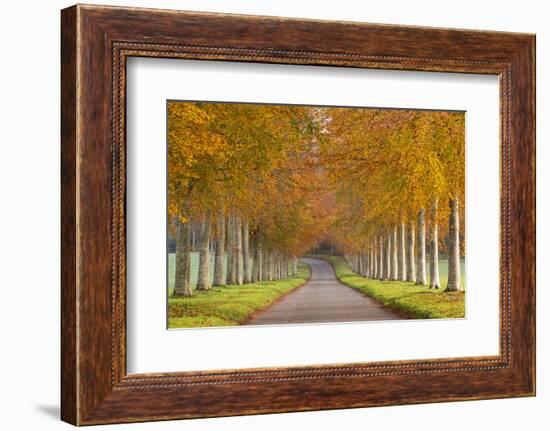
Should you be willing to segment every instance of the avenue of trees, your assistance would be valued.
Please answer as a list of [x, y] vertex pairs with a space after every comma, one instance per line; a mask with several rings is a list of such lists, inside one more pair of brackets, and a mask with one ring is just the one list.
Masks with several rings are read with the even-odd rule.
[[[311, 148], [315, 141], [315, 125], [305, 109], [298, 107], [234, 104], [173, 103], [168, 106], [169, 129], [168, 134], [168, 208], [172, 231], [176, 238], [175, 296], [189, 296], [193, 293], [190, 282], [192, 226], [199, 226], [199, 257], [197, 290], [209, 290], [212, 285], [241, 284], [284, 278], [297, 273], [297, 258], [312, 248], [323, 230], [322, 221], [314, 211], [319, 173], [313, 166], [315, 153]], [[210, 252], [215, 254], [213, 282], [209, 277]]]
[[[170, 102], [168, 106], [168, 209], [170, 232], [176, 242], [174, 296], [191, 296], [191, 250], [199, 250], [197, 290], [207, 290], [214, 286], [252, 283], [289, 277], [297, 272], [297, 259], [322, 242], [329, 243], [344, 255], [352, 268], [363, 276], [377, 279], [410, 281], [452, 291], [461, 290], [460, 256], [464, 254], [464, 117], [462, 113], [427, 111], [337, 108], [211, 103]], [[449, 256], [448, 286], [440, 286], [438, 252]], [[213, 278], [208, 276], [213, 262]]]
[[326, 139], [321, 140], [320, 156], [339, 204], [337, 223], [328, 234], [332, 243], [345, 254], [346, 259], [355, 272], [374, 279], [407, 281], [437, 289], [441, 287], [439, 273], [439, 251], [443, 249], [448, 257], [448, 281], [445, 287], [449, 291], [463, 290], [460, 271], [460, 257], [464, 252], [464, 214], [465, 154], [464, 117], [463, 113], [402, 110], [366, 110], [332, 109], [326, 127]]

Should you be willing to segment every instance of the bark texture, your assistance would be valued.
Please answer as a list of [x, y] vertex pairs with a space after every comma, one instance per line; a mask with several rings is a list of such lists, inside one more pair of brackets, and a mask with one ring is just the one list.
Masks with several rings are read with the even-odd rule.
[[197, 284], [197, 290], [208, 290], [211, 288], [210, 277], [210, 243], [211, 223], [209, 219], [207, 219], [202, 222], [200, 236], [200, 245], [199, 264]]
[[416, 282], [416, 270], [415, 247], [415, 231], [414, 222], [411, 222], [409, 227], [407, 239], [407, 247], [406, 251], [407, 255], [407, 274], [406, 281], [412, 282]]
[[438, 244], [438, 232], [437, 213], [438, 203], [435, 199], [432, 205], [431, 221], [430, 250], [430, 279], [429, 288], [440, 289], [439, 267]]
[[245, 217], [242, 224], [242, 239], [243, 261], [243, 283], [246, 284], [250, 283], [250, 264], [249, 241], [249, 224], [247, 219]]
[[378, 249], [376, 246], [376, 242], [375, 242], [371, 244], [372, 262], [372, 278], [378, 278]]
[[262, 264], [261, 281], [268, 281], [269, 279], [269, 252], [263, 248], [262, 253]]
[[406, 227], [405, 223], [401, 223], [400, 226], [399, 238], [398, 263], [398, 279], [401, 281], [406, 281], [407, 277], [406, 254]]
[[417, 262], [416, 277], [416, 284], [427, 285], [426, 270], [426, 250], [425, 227], [425, 211], [423, 207], [418, 213], [417, 224], [417, 254], [416, 258]]
[[273, 281], [275, 276], [274, 253], [273, 255], [273, 252], [269, 251], [268, 254], [268, 275], [267, 279], [270, 281]]
[[392, 252], [391, 261], [391, 280], [398, 280], [399, 275], [398, 262], [399, 261], [398, 256], [398, 233], [397, 226], [394, 226], [393, 231], [390, 235], [391, 235], [391, 254]]
[[392, 276], [392, 244], [391, 246], [393, 233], [389, 231], [386, 236], [385, 259], [386, 271], [384, 275], [385, 279], [387, 280], [391, 280]]
[[175, 279], [173, 296], [192, 296], [193, 292], [190, 282], [191, 241], [190, 234], [190, 222], [183, 223], [178, 220], [177, 225], [176, 252], [176, 258]]
[[459, 216], [458, 199], [451, 199], [449, 203], [451, 212], [449, 216], [449, 252], [448, 275], [447, 291], [461, 291], [462, 289], [460, 269], [460, 252], [459, 229]]
[[384, 243], [384, 239], [383, 235], [380, 235], [379, 240], [379, 246], [378, 244], [379, 250], [379, 277], [377, 277], [381, 280], [384, 280], [386, 276], [386, 271], [387, 271], [386, 267], [385, 250]]
[[227, 222], [227, 282], [229, 285], [233, 285], [237, 284], [236, 259], [236, 246], [235, 223], [235, 219], [233, 215], [229, 215]]
[[243, 284], [243, 250], [242, 225], [242, 221], [240, 217], [235, 217], [236, 246], [236, 263], [237, 279], [237, 283], [241, 285]]
[[257, 232], [254, 238], [255, 238], [254, 252], [254, 256], [252, 268], [251, 282], [256, 283], [262, 280], [262, 247], [261, 238]]
[[226, 285], [224, 268], [225, 246], [225, 218], [224, 211], [221, 209], [218, 215], [215, 248], [214, 271], [214, 275], [213, 286], [222, 286]]
[[362, 276], [367, 278], [370, 274], [369, 265], [368, 253], [368, 249], [366, 249], [361, 252], [362, 266]]

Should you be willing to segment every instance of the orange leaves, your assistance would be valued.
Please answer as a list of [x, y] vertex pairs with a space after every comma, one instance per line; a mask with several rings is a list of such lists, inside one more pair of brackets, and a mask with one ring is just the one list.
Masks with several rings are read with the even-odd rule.
[[[321, 157], [335, 192], [345, 220], [347, 233], [337, 241], [346, 245], [347, 250], [353, 247], [356, 238], [374, 235], [381, 229], [411, 219], [420, 208], [427, 207], [435, 198], [445, 198], [454, 193], [462, 196], [464, 192], [464, 114], [455, 112], [340, 108], [330, 111], [330, 118], [321, 147]], [[445, 220], [444, 209], [439, 215], [440, 222]]]
[[[302, 254], [319, 242], [329, 239], [347, 250], [360, 247], [369, 236], [376, 235], [379, 229], [410, 219], [421, 207], [427, 207], [434, 198], [446, 199], [451, 195], [464, 196], [464, 114], [449, 112], [347, 108], [332, 108], [219, 103], [169, 102], [168, 107], [168, 208], [169, 215], [187, 220], [198, 218], [221, 207], [247, 218], [253, 231], [260, 232], [266, 245], [289, 254]], [[444, 225], [446, 206], [441, 205], [441, 221]]]

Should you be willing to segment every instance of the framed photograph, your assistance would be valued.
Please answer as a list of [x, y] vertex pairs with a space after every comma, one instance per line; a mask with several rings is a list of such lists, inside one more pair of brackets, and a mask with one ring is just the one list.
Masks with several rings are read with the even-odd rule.
[[535, 35], [81, 5], [62, 10], [62, 156], [62, 420], [82, 425], [528, 396], [535, 395]]

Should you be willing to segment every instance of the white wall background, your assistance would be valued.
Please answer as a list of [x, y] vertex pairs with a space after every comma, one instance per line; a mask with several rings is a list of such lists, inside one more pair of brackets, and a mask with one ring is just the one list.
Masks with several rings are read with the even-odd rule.
[[[71, 4], [67, 1], [52, 0], [46, 1], [4, 2], [0, 19], [2, 47], [2, 65], [0, 69], [0, 176], [2, 207], [0, 214], [0, 311], [2, 351], [0, 358], [0, 400], [2, 407], [0, 427], [8, 430], [29, 429], [52, 430], [70, 429], [69, 425], [58, 422], [59, 376], [59, 110], [59, 10]], [[550, 170], [542, 168], [550, 163], [550, 150], [543, 144], [549, 139], [550, 127], [544, 120], [550, 117], [549, 67], [550, 31], [545, 2], [533, 0], [513, 1], [492, 1], [464, 0], [452, 2], [422, 1], [361, 2], [352, 0], [326, 1], [264, 0], [249, 1], [241, 0], [136, 0], [111, 2], [106, 0], [100, 3], [150, 7], [387, 23], [527, 32], [537, 33], [538, 189], [538, 397], [532, 398], [286, 414], [101, 427], [95, 429], [194, 430], [278, 430], [282, 429], [353, 430], [365, 429], [462, 430], [484, 428], [504, 430], [528, 429], [537, 430], [547, 429], [550, 418], [550, 321], [549, 317], [550, 297], [545, 290], [550, 274], [544, 264], [550, 257], [550, 228], [543, 222], [550, 217], [550, 200], [542, 185], [550, 182]]]

